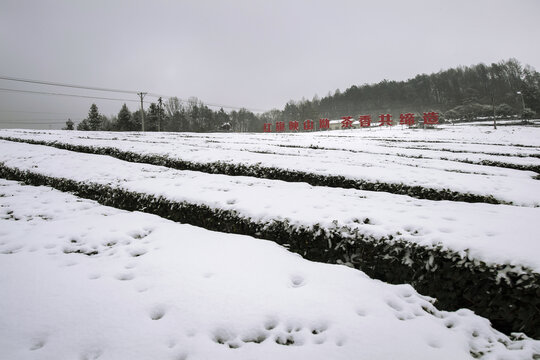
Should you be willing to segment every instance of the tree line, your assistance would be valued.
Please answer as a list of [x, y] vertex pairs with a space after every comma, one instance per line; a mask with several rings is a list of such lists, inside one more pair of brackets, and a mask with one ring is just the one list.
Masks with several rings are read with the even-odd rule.
[[[268, 123], [298, 121], [323, 118], [338, 119], [342, 116], [372, 115], [376, 119], [380, 113], [415, 113], [419, 119], [425, 111], [435, 111], [441, 115], [441, 121], [450, 120], [472, 121], [482, 117], [507, 117], [515, 115], [525, 118], [530, 118], [540, 113], [540, 73], [530, 66], [520, 64], [515, 58], [488, 65], [481, 63], [476, 65], [453, 68], [428, 75], [422, 74], [405, 81], [392, 81], [384, 80], [375, 84], [354, 85], [342, 92], [339, 89], [323, 98], [314, 95], [313, 100], [290, 101], [286, 103], [283, 109], [275, 109], [259, 114], [243, 109], [225, 112], [222, 107], [219, 111], [211, 109], [196, 98], [191, 98], [185, 103], [174, 97], [167, 100], [162, 107], [153, 102], [144, 113], [146, 131], [181, 131], [204, 132], [227, 130], [238, 132], [263, 131], [263, 124]], [[109, 118], [99, 113], [96, 105], [93, 104], [86, 119], [77, 125], [77, 130], [139, 131], [142, 127], [142, 114], [140, 109], [133, 112], [124, 104], [118, 114]], [[74, 124], [69, 120], [66, 124], [66, 129], [74, 129]]]
[[415, 113], [420, 119], [423, 112], [432, 111], [440, 113], [443, 119], [470, 121], [487, 116], [507, 117], [513, 115], [529, 118], [540, 113], [540, 73], [530, 66], [523, 66], [515, 58], [488, 65], [481, 63], [470, 67], [462, 66], [438, 72], [430, 75], [422, 74], [405, 81], [392, 81], [384, 80], [376, 84], [355, 85], [342, 92], [338, 89], [320, 100], [316, 95], [312, 100], [289, 101], [281, 111], [273, 110], [270, 115], [277, 121], [299, 120], [313, 118], [339, 118], [345, 115], [357, 116], [362, 115], [371, 115], [375, 118], [382, 113]]
[[[243, 132], [249, 132], [260, 131], [263, 125], [261, 117], [246, 109], [235, 110], [227, 113], [222, 108], [216, 111], [210, 108], [197, 99], [192, 98], [184, 104], [177, 97], [171, 97], [160, 106], [156, 103], [151, 103], [148, 109], [144, 109], [144, 117], [145, 131], [192, 132], [230, 131]], [[92, 104], [87, 117], [75, 126], [72, 120], [68, 120], [64, 129], [71, 130], [75, 129], [79, 130], [126, 131], [138, 131], [142, 130], [143, 112], [139, 109], [132, 113], [124, 102], [118, 114], [110, 117], [100, 114], [96, 104]]]

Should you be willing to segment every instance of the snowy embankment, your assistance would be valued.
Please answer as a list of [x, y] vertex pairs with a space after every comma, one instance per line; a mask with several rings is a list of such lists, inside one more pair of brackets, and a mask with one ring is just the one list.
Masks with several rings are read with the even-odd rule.
[[198, 172], [176, 170], [164, 167], [126, 162], [106, 156], [77, 153], [45, 146], [0, 141], [0, 162], [6, 167], [57, 178], [68, 179], [87, 184], [99, 184], [162, 198], [172, 201], [206, 206], [210, 208], [235, 211], [239, 216], [258, 223], [265, 223], [275, 220], [285, 220], [293, 226], [332, 228], [344, 226], [358, 234], [373, 238], [391, 237], [429, 247], [439, 245], [458, 253], [468, 252], [465, 256], [493, 264], [506, 264], [527, 267], [540, 274], [540, 245], [538, 241], [540, 209], [516, 206], [421, 200], [401, 195], [347, 189], [316, 187], [300, 183], [289, 183], [281, 181], [207, 174]]
[[[149, 214], [127, 212], [105, 206], [45, 187], [24, 186], [0, 179], [0, 352], [2, 359], [97, 359], [104, 360], [131, 359], [313, 359], [469, 359], [473, 357], [485, 359], [532, 359], [540, 355], [540, 342], [526, 338], [512, 339], [492, 329], [488, 321], [467, 310], [447, 312], [436, 310], [427, 298], [419, 295], [408, 285], [393, 286], [371, 279], [361, 272], [347, 267], [309, 262], [273, 243], [244, 236], [212, 232], [191, 226], [174, 223]], [[47, 167], [46, 151], [42, 149], [43, 157], [39, 169]], [[65, 168], [74, 159], [59, 156]], [[103, 163], [97, 161], [93, 166], [106, 172]]]
[[[301, 176], [299, 180], [329, 186], [354, 187], [367, 190], [378, 189], [385, 191], [412, 195], [420, 198], [461, 200], [460, 194], [472, 195], [471, 201], [496, 201], [528, 206], [540, 206], [540, 182], [534, 179], [536, 172], [519, 170], [513, 168], [540, 170], [540, 149], [532, 145], [528, 147], [518, 144], [495, 145], [488, 143], [467, 143], [452, 141], [445, 143], [414, 143], [415, 131], [394, 129], [393, 133], [400, 133], [404, 137], [399, 142], [366, 137], [366, 133], [385, 135], [390, 131], [335, 131], [307, 134], [273, 134], [277, 136], [250, 134], [214, 134], [208, 135], [164, 134], [140, 134], [57, 132], [1, 131], [0, 136], [33, 141], [41, 141], [58, 146], [68, 145], [86, 147], [85, 151], [111, 148], [128, 154], [125, 158], [131, 153], [147, 157], [156, 156], [163, 157], [152, 160], [159, 164], [164, 162], [162, 158], [188, 162], [187, 168], [210, 172], [280, 178], [286, 181], [294, 181], [296, 173], [313, 174], [323, 178], [310, 181], [309, 177]], [[465, 162], [492, 164], [497, 166], [470, 164]], [[423, 131], [426, 135], [439, 131]], [[229, 169], [228, 165], [242, 168]], [[426, 191], [415, 189], [410, 187], [420, 187]], [[509, 135], [510, 141], [518, 139]], [[277, 171], [286, 171], [276, 176]], [[255, 167], [251, 171], [244, 167]], [[501, 140], [500, 136], [491, 140]], [[489, 154], [503, 154], [507, 156]]]

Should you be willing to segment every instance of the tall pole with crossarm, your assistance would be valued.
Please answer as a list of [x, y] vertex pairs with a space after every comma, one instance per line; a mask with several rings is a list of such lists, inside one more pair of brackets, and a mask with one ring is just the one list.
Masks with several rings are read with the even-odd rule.
[[162, 97], [159, 97], [158, 102], [158, 132], [161, 131], [161, 117], [162, 101]]
[[142, 92], [138, 92], [137, 94], [140, 96], [141, 106], [142, 125], [142, 130], [144, 133], [145, 129], [145, 118], [144, 113], [143, 100], [144, 96], [148, 93]]

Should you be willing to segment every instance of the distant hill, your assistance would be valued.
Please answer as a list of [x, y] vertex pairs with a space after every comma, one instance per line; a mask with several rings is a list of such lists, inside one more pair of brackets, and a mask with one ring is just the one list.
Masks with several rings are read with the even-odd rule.
[[523, 66], [515, 58], [488, 65], [482, 63], [471, 66], [462, 66], [427, 75], [422, 74], [405, 81], [394, 81], [384, 80], [376, 84], [354, 85], [342, 92], [338, 91], [320, 99], [296, 101], [289, 101], [282, 110], [273, 110], [262, 115], [269, 120], [280, 121], [314, 119], [322, 117], [337, 118], [347, 115], [354, 116], [370, 114], [376, 119], [379, 113], [393, 113], [395, 119], [400, 113], [409, 112], [420, 115], [427, 111], [438, 111], [443, 118], [451, 119], [472, 120], [478, 117], [493, 115], [493, 109], [497, 115], [505, 116], [514, 114], [523, 115], [523, 103], [527, 109], [524, 115], [529, 116], [540, 113], [540, 73], [530, 66]]

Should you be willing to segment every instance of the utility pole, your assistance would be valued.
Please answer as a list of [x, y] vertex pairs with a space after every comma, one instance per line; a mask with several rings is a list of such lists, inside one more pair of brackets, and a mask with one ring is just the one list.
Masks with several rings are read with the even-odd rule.
[[140, 96], [141, 106], [142, 125], [142, 130], [144, 133], [145, 129], [145, 118], [144, 113], [143, 100], [144, 96], [148, 93], [142, 92], [138, 92], [137, 94]]
[[158, 102], [158, 132], [160, 132], [161, 124], [161, 117], [162, 101], [162, 97], [159, 97]]

